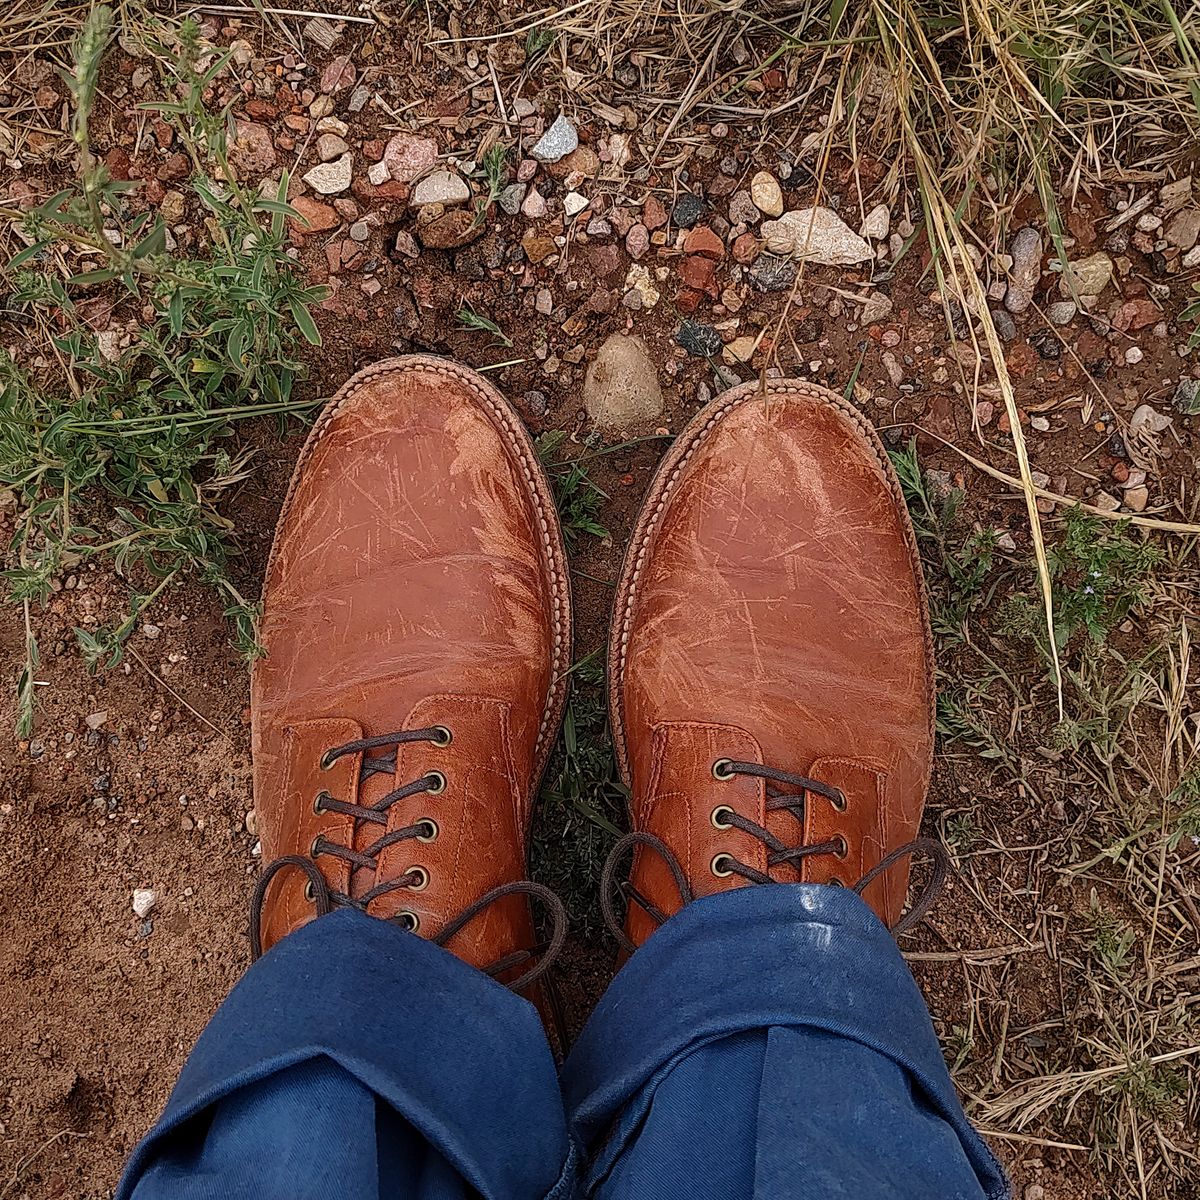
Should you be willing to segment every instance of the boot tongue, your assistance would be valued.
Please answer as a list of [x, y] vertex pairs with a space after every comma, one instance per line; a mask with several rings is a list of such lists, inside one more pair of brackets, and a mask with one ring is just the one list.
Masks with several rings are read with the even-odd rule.
[[[808, 846], [844, 837], [846, 856], [821, 855], [805, 860], [804, 881], [820, 883], [838, 882], [851, 887], [882, 859], [889, 847], [885, 793], [887, 775], [875, 765], [848, 757], [824, 757], [814, 761], [808, 774], [811, 778], [839, 791], [845, 798], [845, 809], [840, 811], [826, 796], [809, 793], [806, 804], [804, 838]], [[888, 925], [899, 919], [907, 878], [907, 866], [897, 864], [893, 871], [901, 883], [897, 896], [896, 879], [875, 879], [863, 893], [863, 898]]]

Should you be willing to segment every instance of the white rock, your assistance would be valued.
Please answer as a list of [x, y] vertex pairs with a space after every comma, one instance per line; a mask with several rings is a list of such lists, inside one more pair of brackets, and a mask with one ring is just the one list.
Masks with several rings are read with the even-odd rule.
[[390, 179], [390, 172], [386, 161], [381, 161], [371, 165], [368, 170], [368, 179], [371, 184], [375, 186], [381, 185]]
[[819, 206], [785, 213], [779, 220], [763, 222], [761, 231], [771, 252], [825, 265], [850, 266], [870, 260], [875, 256], [865, 240], [857, 235], [830, 209]]
[[883, 240], [887, 238], [890, 230], [890, 208], [885, 204], [879, 204], [868, 213], [860, 228], [860, 234], [865, 238], [873, 240]]
[[753, 176], [751, 181], [750, 196], [756, 208], [767, 217], [778, 218], [783, 213], [784, 201], [780, 185], [773, 175], [765, 171], [760, 171]]
[[154, 891], [149, 889], [135, 889], [132, 894], [132, 910], [139, 919], [145, 919], [154, 907], [156, 900], [156, 895]]
[[304, 181], [313, 191], [323, 195], [334, 195], [346, 191], [351, 183], [353, 171], [352, 154], [348, 153], [331, 162], [322, 163], [314, 167], [303, 176]]
[[544, 163], [555, 163], [578, 148], [578, 134], [573, 126], [561, 112], [556, 119], [530, 151], [533, 158]]
[[589, 205], [588, 198], [577, 192], [570, 192], [564, 198], [563, 204], [566, 215], [570, 217], [575, 215], [582, 211]]
[[1135, 411], [1129, 423], [1130, 432], [1134, 434], [1147, 429], [1152, 433], [1157, 434], [1166, 430], [1172, 423], [1172, 418], [1158, 412], [1150, 404], [1142, 404]]
[[460, 176], [453, 172], [442, 170], [427, 175], [414, 186], [410, 198], [410, 206], [417, 208], [436, 203], [451, 206], [464, 203], [470, 199], [470, 188]]
[[651, 309], [660, 301], [661, 293], [655, 286], [654, 280], [649, 269], [645, 266], [640, 264], [632, 264], [623, 283], [627, 293], [632, 292], [640, 298], [640, 308]]

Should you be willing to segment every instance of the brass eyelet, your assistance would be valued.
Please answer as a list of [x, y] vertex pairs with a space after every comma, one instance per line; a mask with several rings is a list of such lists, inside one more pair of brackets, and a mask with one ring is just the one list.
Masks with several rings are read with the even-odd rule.
[[323, 840], [323, 835], [318, 833], [314, 838], [310, 846], [309, 856], [315, 859], [321, 852], [319, 845]]
[[430, 817], [423, 817], [417, 823], [418, 826], [424, 826], [429, 832], [422, 834], [416, 834], [416, 840], [427, 843], [436, 841], [440, 831], [438, 823]]
[[410, 932], [414, 933], [418, 932], [421, 922], [418, 914], [410, 910], [400, 910], [397, 914], [397, 919], [401, 926]]
[[407, 876], [416, 876], [417, 881], [406, 885], [413, 891], [423, 891], [428, 887], [430, 880], [429, 872], [423, 867], [414, 865], [409, 867], [404, 874]]
[[712, 768], [712, 774], [715, 779], [723, 782], [732, 779], [734, 775], [732, 760], [725, 758], [720, 758], [713, 763]]
[[315, 903], [315, 889], [311, 880], [306, 882], [304, 889], [304, 896], [307, 901], [311, 903]]
[[848, 856], [849, 848], [846, 838], [838, 833], [833, 840], [836, 842], [837, 846], [835, 853], [839, 859], [844, 859]]
[[320, 815], [325, 812], [323, 805], [324, 800], [332, 799], [329, 792], [323, 789], [317, 793], [312, 806], [314, 814]]
[[447, 785], [447, 781], [445, 775], [441, 771], [433, 770], [426, 773], [425, 778], [427, 784], [425, 791], [431, 795], [436, 795], [445, 791]]
[[718, 864], [730, 862], [729, 857], [726, 853], [719, 853], [712, 858], [710, 865], [710, 870], [713, 875], [719, 878], [729, 877], [735, 873], [731, 868], [723, 868]]
[[717, 805], [712, 811], [710, 815], [710, 821], [714, 828], [721, 830], [726, 830], [733, 827], [727, 820], [722, 819], [726, 814], [730, 816], [734, 815], [733, 810], [725, 805]]
[[453, 737], [452, 731], [448, 727], [441, 725], [433, 726], [434, 735], [433, 742], [436, 746], [443, 747], [450, 745]]
[[326, 751], [320, 759], [319, 766], [322, 771], [329, 771], [334, 765], [337, 758], [331, 757], [334, 751]]
[[845, 795], [840, 789], [835, 789], [835, 797], [831, 797], [831, 803], [834, 809], [839, 812], [844, 812], [847, 807], [847, 801]]

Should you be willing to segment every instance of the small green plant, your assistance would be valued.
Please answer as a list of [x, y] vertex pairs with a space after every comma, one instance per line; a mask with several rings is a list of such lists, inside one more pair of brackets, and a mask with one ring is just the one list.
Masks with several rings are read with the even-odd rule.
[[[18, 730], [26, 736], [32, 727], [34, 679], [38, 658], [29, 608], [46, 600], [57, 574], [85, 559], [108, 558], [132, 589], [126, 615], [109, 629], [76, 630], [88, 664], [114, 666], [139, 616], [173, 581], [189, 574], [222, 594], [238, 643], [247, 656], [255, 654], [256, 605], [241, 594], [228, 573], [234, 530], [217, 501], [249, 472], [248, 454], [229, 447], [229, 436], [239, 421], [269, 415], [279, 419], [312, 406], [293, 396], [293, 383], [304, 374], [296, 342], [320, 340], [309, 309], [324, 291], [303, 286], [285, 252], [284, 218], [298, 215], [286, 203], [287, 175], [273, 198], [247, 192], [237, 183], [226, 153], [227, 112], [208, 113], [202, 97], [230, 56], [208, 57], [194, 20], [178, 24], [168, 86], [175, 99], [153, 107], [173, 123], [194, 164], [187, 190], [206, 213], [211, 246], [207, 255], [190, 257], [168, 250], [168, 229], [152, 208], [134, 212], [131, 183], [113, 180], [91, 150], [89, 126], [102, 56], [112, 34], [112, 12], [94, 7], [75, 45], [75, 72], [68, 77], [74, 108], [72, 132], [81, 163], [78, 181], [28, 213], [2, 213], [15, 221], [28, 245], [9, 262], [12, 306], [23, 309], [53, 345], [62, 372], [33, 377], [0, 350], [0, 483], [14, 490], [20, 505], [5, 578], [10, 597], [25, 610], [26, 660], [18, 682]], [[79, 308], [81, 293], [89, 298], [102, 288], [123, 328], [98, 335]]]
[[462, 329], [474, 332], [485, 332], [491, 335], [493, 339], [493, 345], [499, 345], [510, 349], [513, 343], [496, 322], [474, 311], [469, 304], [464, 303], [456, 313], [456, 319]]
[[1136, 942], [1136, 932], [1103, 909], [1094, 890], [1090, 900], [1092, 925], [1089, 946], [1092, 954], [1106, 972], [1114, 979], [1125, 975], [1129, 965], [1131, 952]]
[[1145, 583], [1162, 558], [1162, 552], [1155, 544], [1131, 536], [1128, 522], [1112, 524], [1076, 508], [1066, 512], [1062, 537], [1048, 549], [1048, 559], [1054, 588], [1055, 636], [1061, 650], [1077, 630], [1085, 630], [1092, 639], [1099, 642], [1143, 600]]
[[900, 481], [915, 532], [927, 564], [934, 632], [944, 639], [956, 637], [963, 622], [985, 597], [985, 587], [993, 571], [998, 534], [991, 530], [978, 529], [959, 534], [960, 511], [965, 494], [961, 488], [933, 484], [928, 473], [919, 464], [915, 438], [904, 448], [889, 451], [889, 457]]
[[484, 153], [480, 165], [480, 173], [487, 188], [487, 194], [478, 201], [473, 224], [475, 228], [481, 225], [507, 185], [508, 181], [507, 163], [509, 156], [509, 149], [506, 145], [496, 142]]
[[[1180, 314], [1180, 322], [1191, 322], [1195, 326], [1190, 334], [1185, 348], [1190, 351], [1200, 346], [1200, 296], [1189, 304]], [[1192, 290], [1200, 294], [1200, 284], [1192, 284]]]
[[573, 549], [583, 533], [603, 539], [609, 537], [609, 531], [596, 519], [600, 509], [609, 496], [593, 482], [584, 464], [577, 460], [559, 459], [558, 454], [568, 435], [563, 431], [552, 431], [540, 436], [536, 442], [538, 454], [551, 479], [565, 538], [569, 549]]
[[983, 834], [976, 815], [972, 810], [953, 814], [946, 822], [944, 837], [947, 845], [957, 857], [970, 852], [981, 841]]
[[610, 847], [623, 831], [626, 791], [617, 776], [608, 729], [602, 653], [597, 650], [572, 667], [572, 691], [565, 715], [561, 740], [552, 758], [544, 780], [532, 838], [533, 876], [558, 891], [571, 914], [573, 926], [586, 937], [599, 929], [598, 881]]
[[557, 39], [557, 32], [545, 26], [539, 26], [529, 30], [526, 36], [525, 49], [527, 63], [531, 63], [552, 48]]
[[1177, 786], [1173, 789], [1168, 798], [1171, 810], [1167, 848], [1173, 852], [1186, 841], [1195, 846], [1200, 845], [1200, 768], [1187, 772]]
[[1114, 1077], [1111, 1087], [1118, 1095], [1128, 1098], [1134, 1109], [1139, 1115], [1150, 1120], [1165, 1120], [1177, 1115], [1180, 1102], [1188, 1095], [1189, 1085], [1186, 1071], [1168, 1064], [1141, 1061], [1130, 1065], [1127, 1069]]

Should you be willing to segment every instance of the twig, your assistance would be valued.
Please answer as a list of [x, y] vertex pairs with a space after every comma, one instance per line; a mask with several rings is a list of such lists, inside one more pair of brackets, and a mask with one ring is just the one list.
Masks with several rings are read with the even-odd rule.
[[203, 723], [228, 743], [232, 745], [232, 740], [227, 733], [220, 728], [195, 708], [152, 669], [145, 661], [135, 648], [127, 645], [127, 650], [138, 663], [165, 691]]

